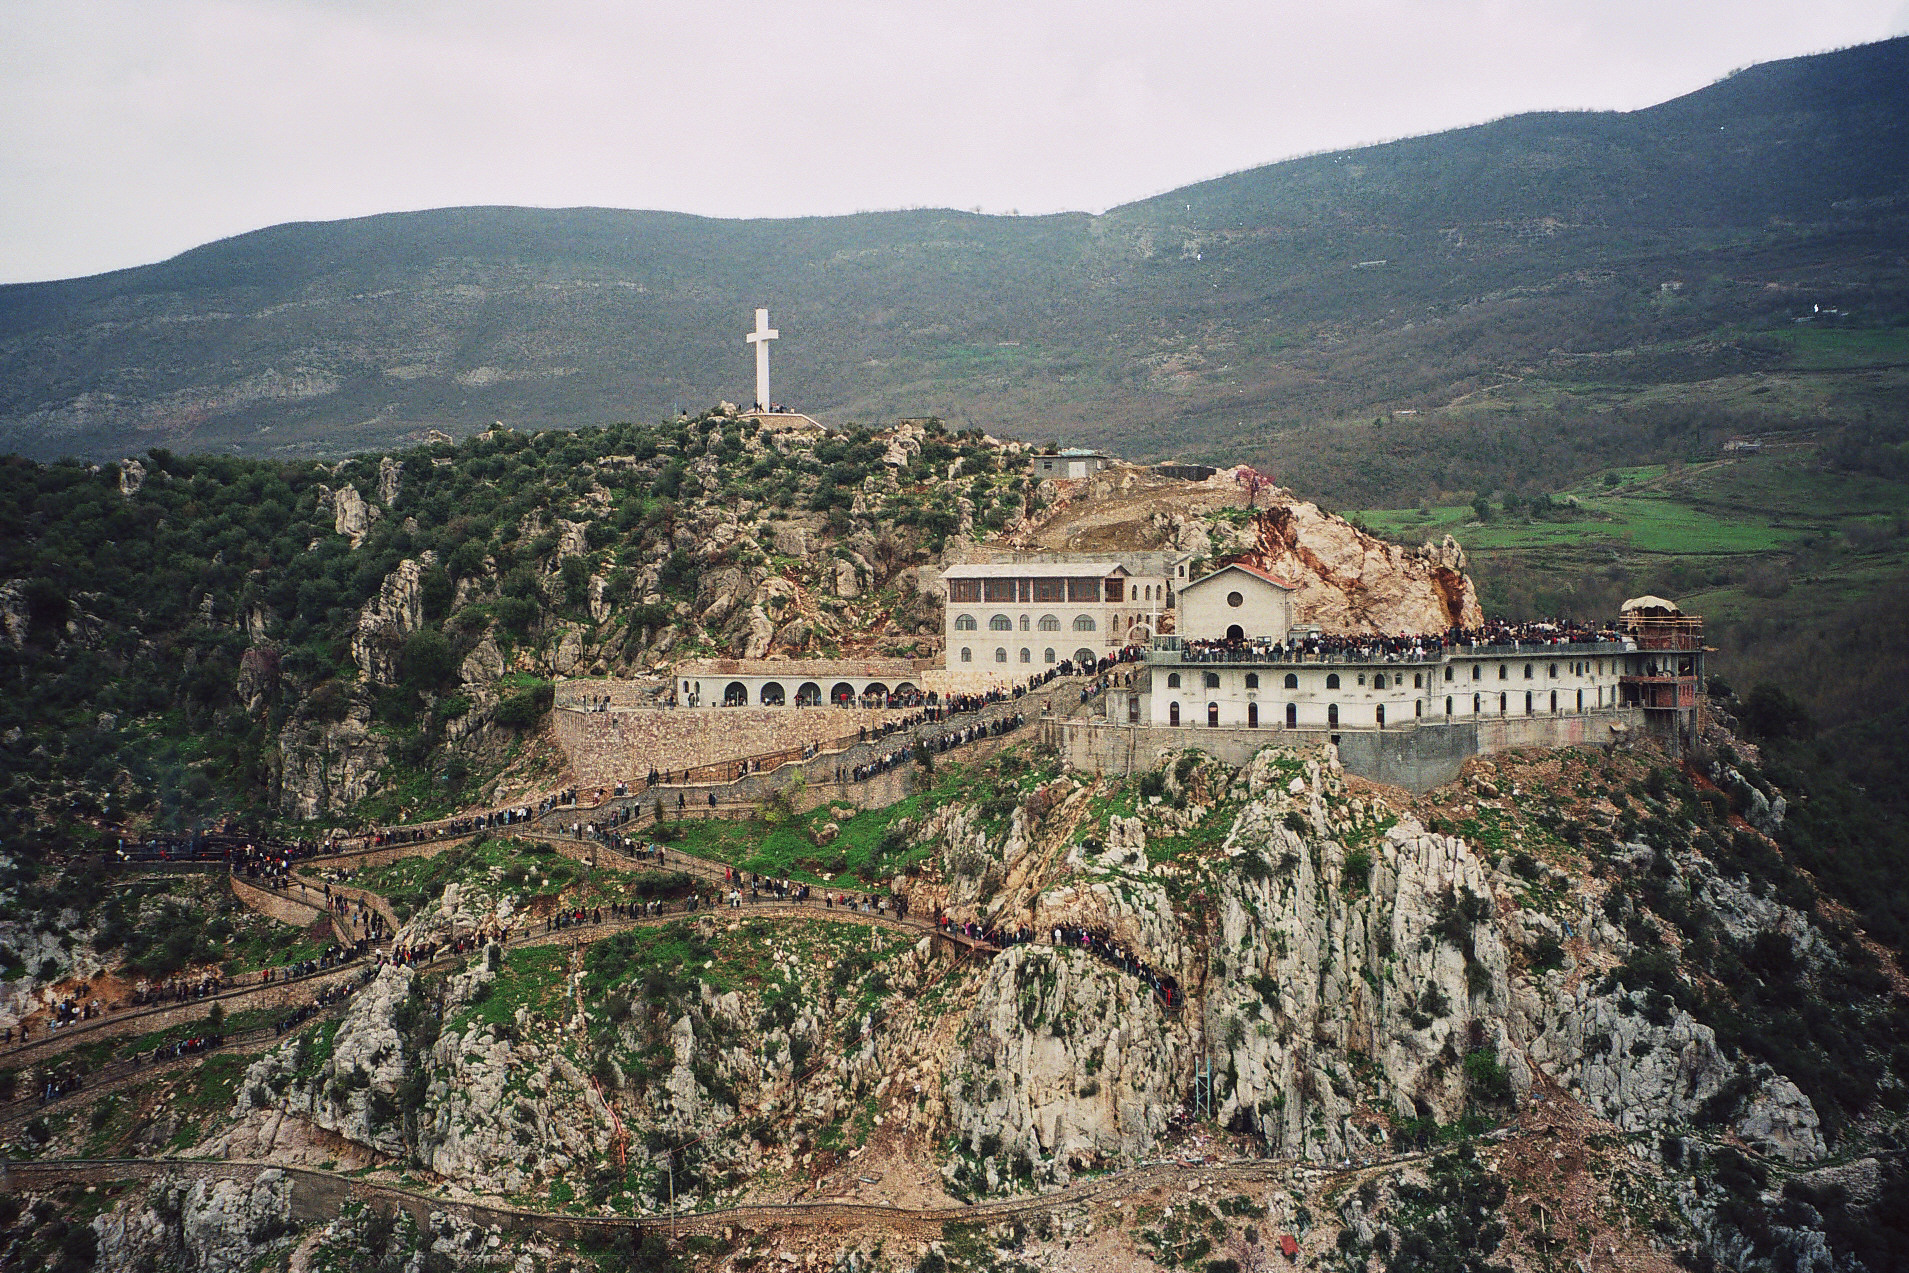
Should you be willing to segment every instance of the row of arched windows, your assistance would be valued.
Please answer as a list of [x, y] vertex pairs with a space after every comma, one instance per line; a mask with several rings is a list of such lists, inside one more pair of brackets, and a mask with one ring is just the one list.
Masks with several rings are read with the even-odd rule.
[[[1009, 615], [997, 614], [990, 617], [988, 625], [990, 631], [1015, 631], [1015, 624]], [[1099, 625], [1092, 615], [1080, 614], [1072, 620], [1073, 631], [1088, 632], [1097, 631]], [[977, 631], [980, 626], [975, 615], [963, 613], [955, 616], [954, 627], [956, 631]], [[1040, 618], [1037, 625], [1039, 631], [1058, 632], [1062, 630], [1062, 623], [1056, 615], [1045, 615]], [[1020, 625], [1022, 631], [1030, 630], [1029, 616], [1022, 615]]]

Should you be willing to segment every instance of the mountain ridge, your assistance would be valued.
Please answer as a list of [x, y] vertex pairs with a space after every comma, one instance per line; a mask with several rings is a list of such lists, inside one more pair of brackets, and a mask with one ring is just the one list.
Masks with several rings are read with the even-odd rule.
[[[1022, 436], [1066, 435], [1133, 455], [1277, 456], [1282, 433], [1303, 422], [1439, 408], [1506, 374], [1577, 383], [1558, 357], [1644, 349], [1689, 361], [1682, 345], [1709, 340], [1694, 379], [1789, 363], [1755, 341], [1788, 325], [1805, 300], [1847, 310], [1859, 324], [1894, 326], [1909, 312], [1909, 269], [1898, 250], [1909, 215], [1909, 38], [1754, 67], [1696, 92], [1640, 111], [1533, 114], [1247, 169], [1094, 214], [994, 217], [936, 208], [741, 222], [659, 210], [454, 208], [262, 227], [146, 266], [73, 280], [0, 286], [0, 445], [44, 458], [67, 452], [108, 459], [153, 445], [300, 457], [403, 445], [433, 428], [464, 435], [500, 419], [527, 428], [653, 417], [748, 393], [748, 355], [738, 338], [749, 308], [769, 303], [785, 333], [777, 351], [778, 394], [832, 420], [932, 415]], [[1654, 292], [1666, 278], [1690, 283], [1669, 305]]]

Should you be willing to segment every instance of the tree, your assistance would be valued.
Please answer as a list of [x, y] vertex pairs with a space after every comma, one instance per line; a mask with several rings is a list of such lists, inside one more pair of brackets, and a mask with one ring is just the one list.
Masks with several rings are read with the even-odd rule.
[[426, 691], [434, 689], [448, 680], [456, 672], [457, 664], [455, 653], [441, 631], [428, 627], [419, 630], [408, 638], [400, 654], [400, 673], [406, 688], [415, 691]]
[[1487, 498], [1481, 494], [1472, 501], [1472, 508], [1478, 521], [1482, 523], [1491, 522], [1493, 514], [1493, 510]]
[[1767, 740], [1806, 738], [1814, 731], [1814, 724], [1805, 708], [1784, 689], [1771, 683], [1763, 682], [1756, 685], [1743, 701], [1739, 714], [1742, 724], [1754, 735]]

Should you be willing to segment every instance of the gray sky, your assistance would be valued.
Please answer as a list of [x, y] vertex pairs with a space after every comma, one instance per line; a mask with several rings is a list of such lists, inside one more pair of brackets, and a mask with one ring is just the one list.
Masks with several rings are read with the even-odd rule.
[[1431, 131], [1537, 108], [1638, 108], [1700, 87], [1738, 66], [1909, 32], [1909, 0], [1228, 0], [908, 3], [709, 0], [507, 3], [485, 0], [0, 0], [0, 282], [65, 277], [158, 260], [208, 240], [275, 223], [470, 203], [661, 208], [732, 217], [821, 214], [924, 205], [1024, 212], [1096, 210], [1204, 178], [1305, 152]]

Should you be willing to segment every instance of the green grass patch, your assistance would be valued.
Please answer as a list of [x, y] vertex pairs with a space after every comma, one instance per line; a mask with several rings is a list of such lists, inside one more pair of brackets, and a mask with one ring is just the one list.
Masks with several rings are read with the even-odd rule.
[[564, 1004], [569, 954], [568, 948], [554, 945], [519, 948], [506, 953], [503, 967], [481, 998], [460, 1008], [446, 1028], [459, 1035], [474, 1025], [503, 1025], [512, 1021], [519, 1006], [554, 1019], [568, 1015]]

